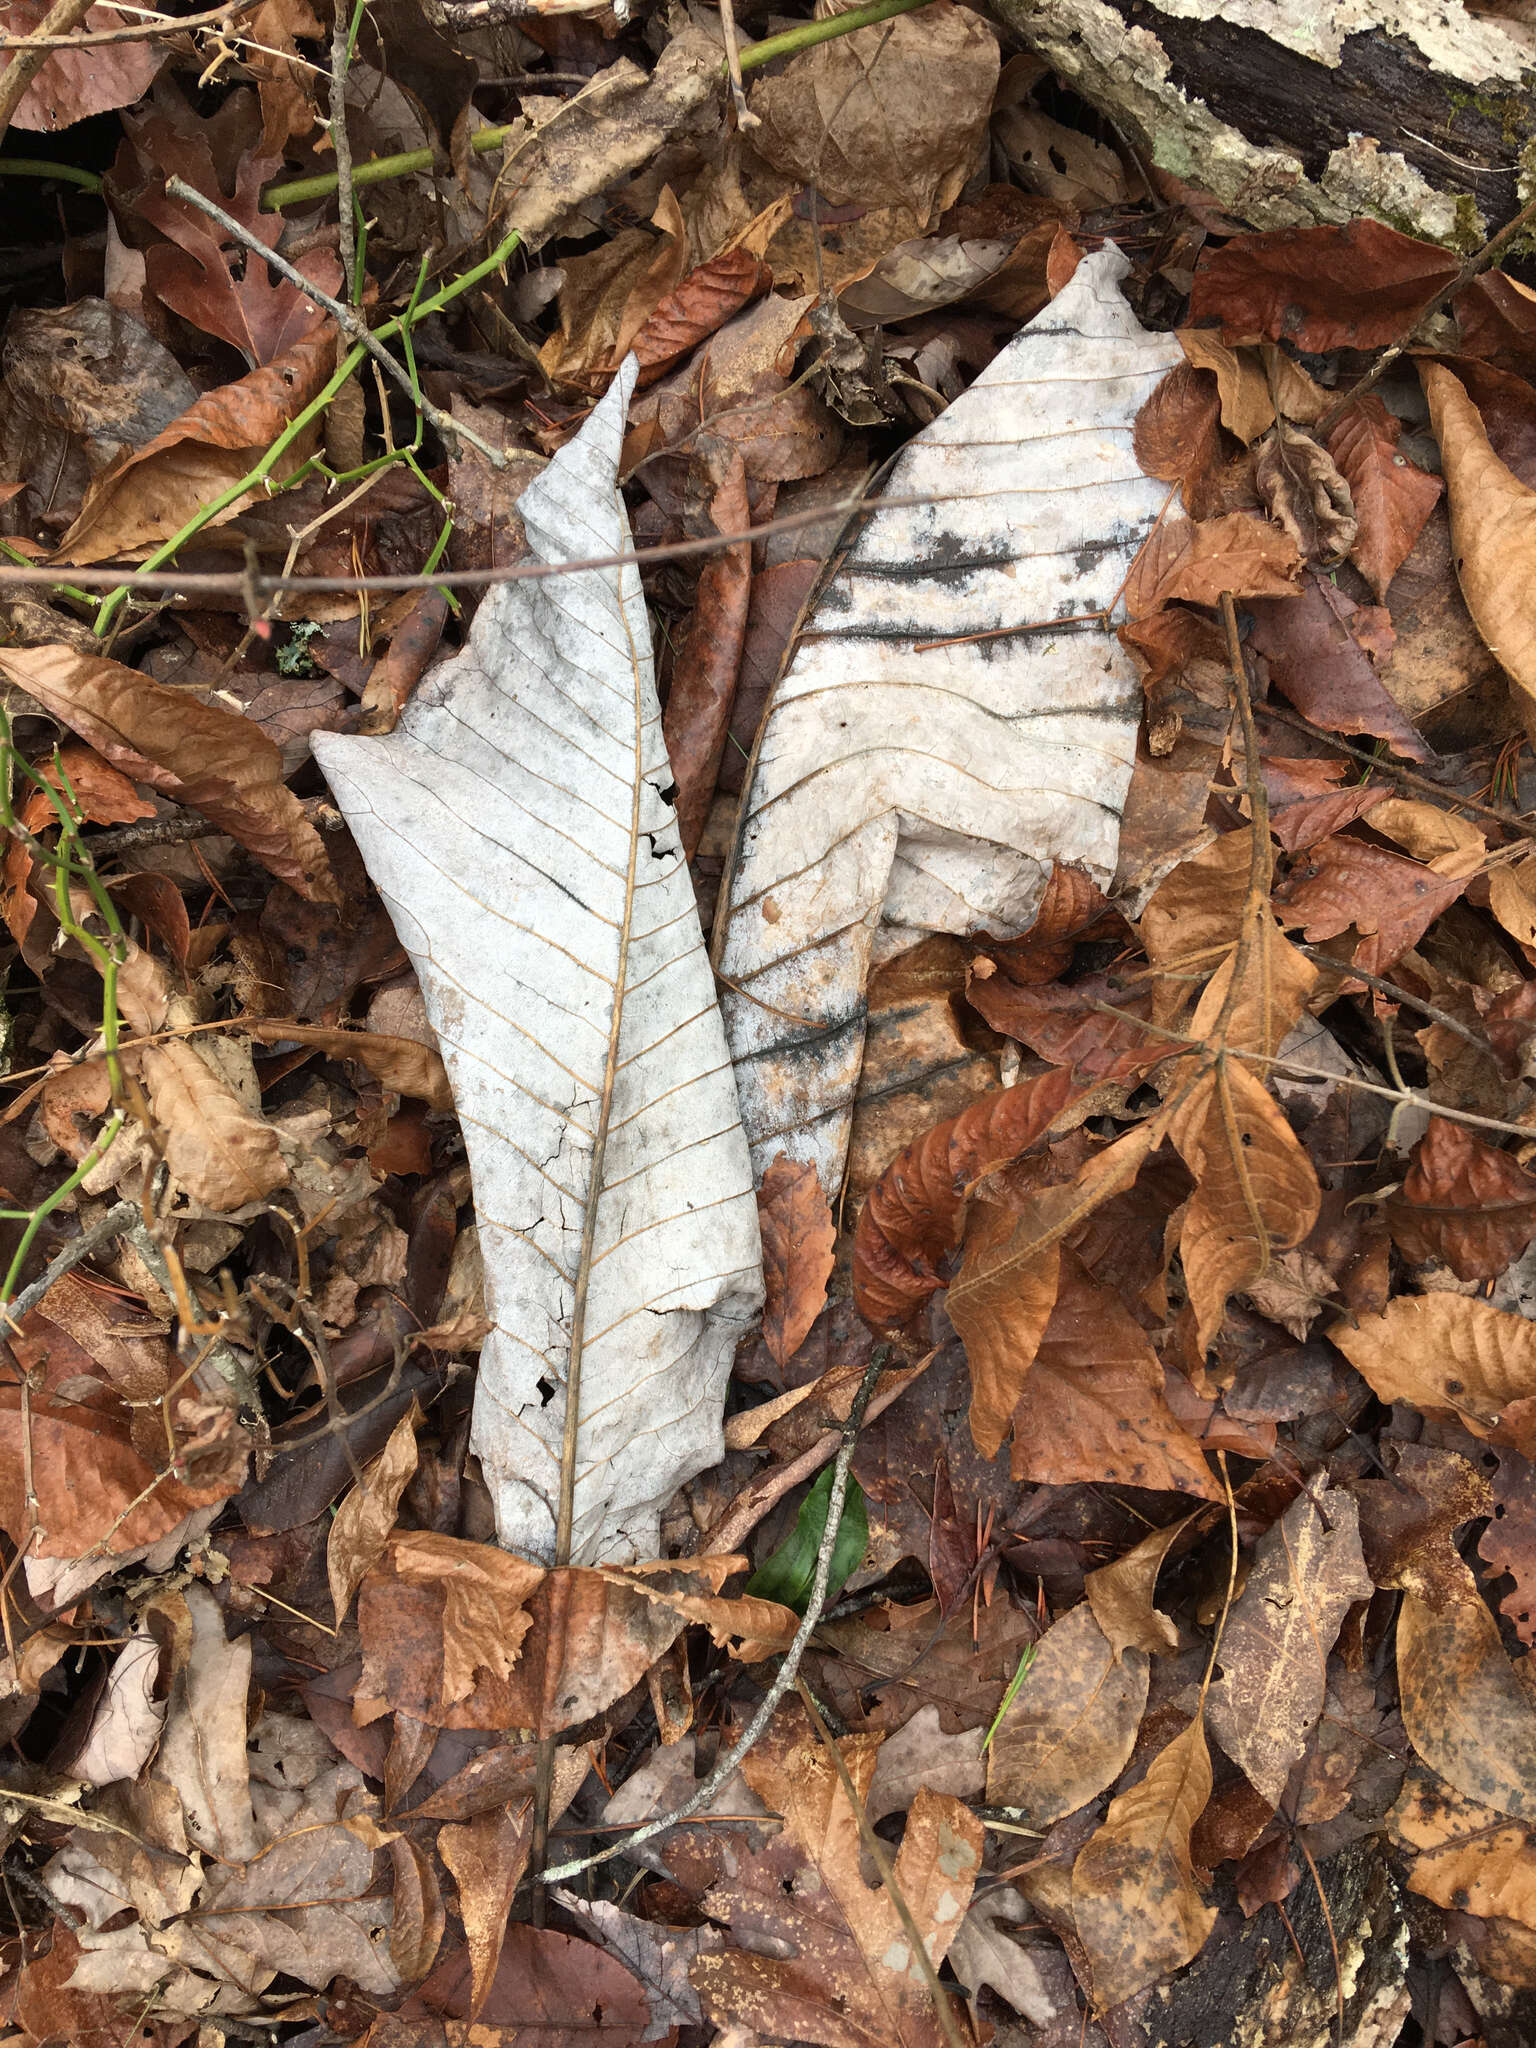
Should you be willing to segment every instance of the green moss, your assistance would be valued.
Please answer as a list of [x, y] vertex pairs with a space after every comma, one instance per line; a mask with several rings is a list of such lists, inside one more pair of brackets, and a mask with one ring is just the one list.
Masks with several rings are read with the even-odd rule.
[[1471, 194], [1457, 192], [1454, 196], [1455, 212], [1455, 226], [1452, 238], [1452, 246], [1461, 253], [1471, 254], [1481, 247], [1485, 237], [1481, 213]]

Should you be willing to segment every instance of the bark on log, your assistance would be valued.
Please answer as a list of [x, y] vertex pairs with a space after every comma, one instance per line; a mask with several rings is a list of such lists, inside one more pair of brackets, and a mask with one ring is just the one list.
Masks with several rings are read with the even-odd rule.
[[1158, 166], [1212, 194], [1224, 210], [1261, 229], [1373, 216], [1412, 234], [1470, 253], [1536, 193], [1536, 32], [1528, 23], [1472, 13], [1455, 0], [1092, 0], [991, 0], [999, 17], [1073, 89], [1115, 123], [1127, 140]]

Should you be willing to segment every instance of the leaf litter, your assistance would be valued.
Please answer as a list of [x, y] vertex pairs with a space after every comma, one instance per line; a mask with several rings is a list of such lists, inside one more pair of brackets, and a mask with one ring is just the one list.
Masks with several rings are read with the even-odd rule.
[[[504, 50], [443, 19], [379, 8], [340, 25], [276, 1], [178, 26], [91, 9], [39, 66], [11, 124], [63, 133], [51, 187], [18, 165], [1, 424], [6, 1348], [0, 1392], [7, 2039], [152, 2044], [233, 2037], [406, 2048], [528, 2040], [974, 2044], [1527, 2039], [1536, 1971], [1530, 1644], [1536, 1637], [1531, 560], [1536, 315], [1524, 257], [1483, 269], [1375, 220], [1249, 233], [1186, 187], [1154, 202], [1140, 163], [979, 12], [938, 0], [742, 42], [739, 119], [716, 20], [524, 13]], [[396, 356], [392, 382], [350, 354], [359, 320]]]

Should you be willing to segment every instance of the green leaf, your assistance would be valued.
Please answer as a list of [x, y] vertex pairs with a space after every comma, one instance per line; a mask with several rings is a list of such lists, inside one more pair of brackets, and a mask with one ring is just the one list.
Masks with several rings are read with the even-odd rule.
[[[829, 1465], [820, 1475], [801, 1504], [794, 1529], [747, 1582], [747, 1594], [778, 1602], [803, 1613], [815, 1575], [816, 1560], [826, 1527], [834, 1469]], [[863, 1491], [850, 1474], [832, 1554], [826, 1600], [831, 1601], [862, 1562], [868, 1544], [868, 1519]]]

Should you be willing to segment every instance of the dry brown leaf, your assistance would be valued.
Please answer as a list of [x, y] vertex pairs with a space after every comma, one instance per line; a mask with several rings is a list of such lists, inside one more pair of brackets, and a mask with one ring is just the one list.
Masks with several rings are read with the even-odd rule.
[[377, 1566], [362, 1579], [357, 1618], [365, 1663], [356, 1687], [360, 1713], [367, 1702], [371, 1718], [388, 1707], [434, 1726], [514, 1725], [510, 1712], [496, 1722], [466, 1717], [480, 1694], [504, 1688], [532, 1622], [526, 1604], [545, 1577], [544, 1568], [490, 1546], [421, 1531], [395, 1533], [384, 1544]]
[[558, 301], [559, 327], [539, 352], [539, 365], [546, 379], [592, 393], [601, 392], [657, 309], [680, 287], [688, 266], [688, 237], [681, 210], [670, 186], [663, 186], [652, 220], [659, 237], [639, 228], [623, 229], [589, 253], [566, 258], [561, 267], [563, 279]]
[[1433, 869], [1360, 839], [1333, 834], [1311, 846], [1296, 862], [1276, 897], [1286, 923], [1301, 926], [1310, 943], [1335, 937], [1354, 927], [1362, 936], [1352, 955], [1355, 964], [1377, 975], [1388, 974], [1401, 955], [1415, 946], [1437, 917], [1465, 891], [1466, 879], [1439, 875]]
[[959, 7], [942, 4], [813, 47], [791, 58], [781, 73], [753, 84], [749, 105], [762, 124], [752, 135], [755, 150], [794, 184], [811, 184], [835, 206], [905, 204], [925, 220], [957, 199], [980, 149], [1000, 68], [996, 38], [978, 17]]
[[[144, 446], [133, 451], [90, 483], [78, 517], [60, 544], [55, 560], [91, 564], [172, 539], [187, 521], [244, 476], [289, 422], [318, 392], [336, 365], [330, 328], [303, 338], [270, 365], [204, 393], [188, 410]], [[225, 524], [261, 494], [258, 489], [224, 509], [212, 523]], [[294, 465], [304, 458], [302, 442], [289, 451]]]
[[1187, 1515], [1161, 1529], [1154, 1530], [1120, 1558], [1086, 1575], [1085, 1588], [1089, 1606], [1118, 1658], [1131, 1646], [1150, 1654], [1165, 1655], [1177, 1650], [1179, 1637], [1176, 1625], [1154, 1604], [1157, 1577], [1175, 1541], [1197, 1518]]
[[1257, 349], [1228, 347], [1213, 328], [1182, 329], [1177, 336], [1189, 364], [1213, 371], [1219, 383], [1222, 424], [1247, 445], [1255, 441], [1275, 424], [1275, 393], [1284, 416], [1307, 426], [1317, 421], [1330, 404], [1332, 395], [1317, 385], [1298, 364], [1272, 343]]
[[969, 1193], [978, 1181], [1013, 1160], [1042, 1137], [1075, 1091], [1071, 1073], [1059, 1068], [1012, 1088], [981, 1097], [962, 1113], [939, 1124], [901, 1153], [870, 1191], [858, 1220], [853, 1257], [854, 1300], [862, 1315], [876, 1327], [900, 1326], [910, 1321], [922, 1304], [946, 1282], [940, 1267], [961, 1236]]
[[1525, 1820], [1536, 1821], [1536, 1707], [1504, 1649], [1498, 1624], [1483, 1600], [1470, 1571], [1462, 1565], [1462, 1582], [1454, 1594], [1443, 1591], [1434, 1603], [1415, 1591], [1405, 1591], [1397, 1623], [1397, 1663], [1403, 1722], [1416, 1751], [1432, 1769], [1470, 1799]]
[[431, 1855], [407, 1836], [397, 1835], [387, 1844], [394, 1875], [389, 1941], [391, 1960], [401, 1981], [409, 1985], [426, 1976], [435, 1961], [446, 1929], [446, 1911]]
[[1371, 585], [1379, 603], [1385, 603], [1387, 588], [1413, 547], [1445, 487], [1442, 479], [1427, 473], [1398, 450], [1403, 424], [1371, 393], [1348, 409], [1328, 437], [1328, 450], [1348, 484], [1359, 528], [1351, 557]]
[[527, 1864], [532, 1838], [532, 1797], [457, 1825], [445, 1825], [438, 1831], [437, 1848], [457, 1887], [460, 1913], [472, 1967], [471, 1991], [466, 2017], [473, 2023], [486, 2003], [499, 1965], [513, 1898]]
[[1536, 1843], [1531, 1829], [1469, 1798], [1429, 1772], [1414, 1772], [1388, 1817], [1388, 1826], [1396, 1845], [1413, 1857], [1406, 1877], [1410, 1888], [1442, 1906], [1488, 1918], [1505, 1918], [1536, 1929]]
[[1180, 518], [1167, 519], [1154, 531], [1136, 561], [1123, 596], [1131, 618], [1141, 618], [1176, 600], [1214, 606], [1225, 591], [1237, 598], [1288, 597], [1295, 591], [1304, 562], [1287, 532], [1255, 513], [1232, 512], [1198, 522]]
[[1344, 1488], [1324, 1486], [1301, 1494], [1260, 1541], [1245, 1585], [1227, 1618], [1219, 1651], [1220, 1674], [1206, 1696], [1210, 1732], [1271, 1807], [1278, 1807], [1292, 1766], [1301, 1756], [1324, 1705], [1327, 1660], [1349, 1605], [1370, 1599], [1374, 1591], [1361, 1554], [1358, 1506]]
[[1425, 1413], [1453, 1415], [1478, 1438], [1509, 1444], [1527, 1456], [1536, 1451], [1536, 1324], [1475, 1298], [1438, 1291], [1424, 1296], [1398, 1296], [1379, 1314], [1336, 1325], [1328, 1334], [1383, 1401], [1403, 1401]]
[[1302, 352], [1323, 353], [1338, 348], [1372, 349], [1390, 343], [1412, 328], [1426, 304], [1458, 273], [1458, 259], [1445, 249], [1413, 239], [1371, 218], [1339, 226], [1302, 227], [1234, 236], [1219, 249], [1205, 248], [1196, 271], [1188, 314], [1193, 323], [1219, 322], [1227, 342], [1264, 338], [1290, 341]]
[[799, 1349], [826, 1300], [826, 1286], [834, 1264], [835, 1232], [827, 1199], [813, 1164], [791, 1161], [781, 1153], [765, 1172], [758, 1194], [759, 1216], [763, 1245], [765, 1292], [762, 1333], [770, 1354], [781, 1367]]
[[1107, 1199], [1129, 1186], [1158, 1140], [1150, 1121], [1136, 1127], [1092, 1157], [1071, 1180], [1041, 1189], [1012, 1214], [983, 1204], [972, 1215], [962, 1265], [946, 1296], [946, 1307], [965, 1348], [972, 1379], [971, 1435], [982, 1457], [993, 1457], [1004, 1441], [1057, 1295], [1060, 1242]]
[[1529, 570], [1536, 553], [1536, 492], [1520, 481], [1495, 453], [1477, 409], [1461, 382], [1441, 363], [1424, 360], [1419, 369], [1442, 459], [1448, 493], [1457, 576], [1468, 608], [1481, 636], [1516, 686], [1516, 703], [1529, 735], [1536, 732], [1536, 582]]
[[268, 870], [311, 899], [338, 902], [339, 892], [322, 839], [283, 780], [282, 750], [252, 720], [221, 706], [206, 706], [188, 692], [158, 684], [140, 672], [63, 645], [0, 649], [0, 674], [30, 694], [129, 776], [198, 811], [245, 846]]
[[[877, 2040], [893, 2048], [942, 2048], [945, 2038], [897, 1910], [884, 1887], [864, 1882], [858, 1826], [833, 1764], [798, 1709], [782, 1709], [742, 1766], [747, 1782], [771, 1810], [780, 1813], [807, 1866], [786, 1884], [776, 1861], [737, 1857], [734, 1875], [713, 1886], [704, 1903], [710, 1916], [756, 1936], [753, 1949], [735, 1947], [697, 1958], [689, 1973], [707, 2014], [720, 2026], [734, 2019], [756, 2031], [848, 2048]], [[959, 1801], [923, 1789], [912, 1803], [893, 1875], [935, 1966], [941, 1962], [968, 1906], [981, 1864], [982, 1825]], [[837, 1744], [862, 1802], [873, 1776], [879, 1737], [855, 1733]]]
[[640, 365], [639, 388], [655, 381], [771, 287], [774, 274], [758, 252], [739, 246], [726, 250], [694, 268], [655, 307], [631, 343]]
[[[745, 640], [752, 579], [752, 549], [743, 543], [710, 553], [700, 573], [693, 617], [675, 659], [662, 723], [674, 787], [674, 801], [685, 858], [694, 859], [706, 829], [728, 735]], [[713, 483], [698, 494], [705, 501], [700, 515], [689, 520], [690, 530], [701, 534], [743, 532], [752, 524], [745, 462], [740, 449], [724, 443], [715, 451], [719, 460], [699, 461]]]
[[327, 1539], [327, 1573], [336, 1622], [342, 1624], [358, 1586], [381, 1557], [396, 1516], [401, 1495], [417, 1469], [416, 1433], [423, 1416], [414, 1397], [384, 1446], [336, 1510]]
[[1133, 440], [1135, 458], [1145, 473], [1163, 481], [1180, 483], [1186, 510], [1196, 519], [1217, 508], [1209, 500], [1209, 480], [1220, 458], [1221, 399], [1215, 379], [1209, 372], [1186, 363], [1166, 373], [1136, 417]]
[[1390, 657], [1393, 630], [1382, 611], [1357, 605], [1330, 580], [1308, 570], [1297, 595], [1282, 602], [1258, 599], [1252, 603], [1251, 645], [1265, 658], [1273, 684], [1305, 717], [1329, 731], [1382, 737], [1401, 755], [1417, 761], [1428, 757], [1426, 745], [1383, 681], [1382, 640]]
[[1463, 1281], [1496, 1280], [1536, 1237], [1536, 1181], [1507, 1153], [1494, 1148], [1461, 1123], [1434, 1116], [1416, 1145], [1400, 1191], [1383, 1205], [1393, 1239], [1409, 1259], [1439, 1259]]
[[195, 1201], [216, 1212], [237, 1212], [260, 1200], [292, 1178], [274, 1127], [247, 1107], [230, 1084], [193, 1041], [175, 1041], [143, 1047], [136, 1055], [148, 1093], [149, 1106], [163, 1135], [164, 1161], [170, 1173]]
[[1250, 1068], [1229, 1057], [1196, 1078], [1175, 1105], [1168, 1129], [1197, 1186], [1184, 1214], [1179, 1249], [1196, 1322], [1196, 1344], [1203, 1353], [1216, 1338], [1230, 1295], [1243, 1290], [1268, 1273], [1272, 1251], [1291, 1249], [1309, 1235], [1322, 1199], [1314, 1168], [1280, 1109]]
[[1164, 1399], [1164, 1371], [1148, 1336], [1113, 1289], [1096, 1284], [1071, 1251], [1062, 1251], [1056, 1299], [1013, 1419], [1012, 1476], [1042, 1484], [1113, 1483], [1220, 1498], [1221, 1492], [1194, 1438], [1182, 1427]]
[[1086, 1804], [1117, 1779], [1131, 1755], [1149, 1689], [1149, 1664], [1144, 1651], [1132, 1648], [1117, 1657], [1085, 1600], [1054, 1622], [1041, 1639], [1027, 1675], [994, 1734], [988, 1756], [987, 1800], [1017, 1809], [1024, 1824], [1043, 1829]]
[[242, 1020], [241, 1028], [263, 1044], [297, 1043], [315, 1047], [330, 1058], [355, 1061], [387, 1089], [422, 1100], [433, 1110], [451, 1111], [455, 1104], [440, 1053], [416, 1040], [372, 1032], [304, 1023], [289, 1019]]
[[1348, 485], [1328, 452], [1312, 437], [1283, 421], [1277, 423], [1257, 450], [1254, 474], [1257, 491], [1270, 515], [1290, 537], [1298, 552], [1309, 563], [1328, 565], [1342, 561], [1354, 549], [1359, 525]]
[[1090, 1959], [1095, 2003], [1112, 2008], [1199, 1953], [1218, 1916], [1204, 1904], [1194, 1876], [1189, 1837], [1211, 1794], [1212, 1774], [1204, 1732], [1198, 1717], [1153, 1759], [1142, 1781], [1112, 1801], [1104, 1823], [1079, 1853], [1073, 1866], [1071, 1893], [1077, 1933]]

